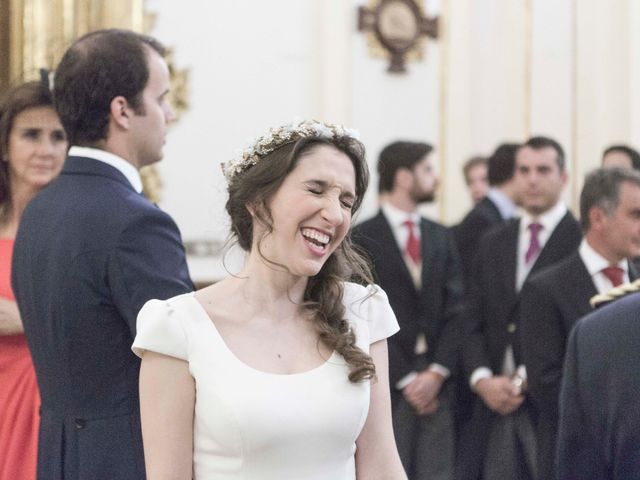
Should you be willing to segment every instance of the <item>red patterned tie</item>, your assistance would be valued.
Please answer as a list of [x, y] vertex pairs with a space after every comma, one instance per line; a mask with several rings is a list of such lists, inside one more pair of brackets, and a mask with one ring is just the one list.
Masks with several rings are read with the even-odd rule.
[[409, 233], [406, 246], [406, 252], [408, 256], [412, 259], [414, 263], [418, 264], [421, 260], [421, 253], [420, 242], [414, 232], [414, 222], [410, 220], [406, 220], [403, 224], [408, 228]]
[[614, 287], [616, 287], [622, 284], [624, 276], [624, 272], [622, 268], [613, 266], [610, 266], [602, 269], [602, 273], [610, 280]]
[[536, 258], [541, 249], [538, 236], [539, 233], [542, 228], [541, 224], [534, 222], [528, 226], [531, 233], [530, 242], [529, 246], [525, 254], [525, 261], [527, 265]]

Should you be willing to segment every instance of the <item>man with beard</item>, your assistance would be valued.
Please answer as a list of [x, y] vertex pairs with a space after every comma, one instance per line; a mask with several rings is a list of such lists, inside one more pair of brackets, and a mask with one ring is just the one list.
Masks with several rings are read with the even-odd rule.
[[379, 188], [384, 203], [377, 215], [355, 227], [353, 241], [364, 249], [372, 261], [375, 279], [386, 292], [401, 328], [400, 332], [388, 340], [394, 431], [401, 458], [410, 480], [448, 480], [452, 478], [454, 459], [453, 386], [449, 377], [455, 372], [461, 335], [459, 329], [459, 309], [463, 292], [463, 277], [457, 253], [446, 227], [422, 217], [417, 210], [419, 204], [433, 200], [438, 181], [429, 156], [434, 148], [425, 143], [401, 141], [392, 143], [382, 150], [378, 160]]

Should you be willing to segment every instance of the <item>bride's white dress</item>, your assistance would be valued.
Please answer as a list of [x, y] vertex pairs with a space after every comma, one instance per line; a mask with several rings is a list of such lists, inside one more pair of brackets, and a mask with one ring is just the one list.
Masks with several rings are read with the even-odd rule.
[[[145, 349], [186, 360], [196, 385], [196, 398], [194, 428], [194, 479], [202, 480], [355, 480], [355, 442], [367, 417], [370, 391], [369, 382], [351, 383], [348, 379], [348, 367], [343, 358], [334, 351], [327, 362], [309, 371], [288, 375], [266, 373], [248, 366], [237, 358], [228, 348], [208, 315], [192, 293], [178, 296], [166, 301], [150, 300], [138, 315], [137, 335], [132, 348], [137, 355], [143, 356]], [[358, 346], [368, 352], [370, 344], [390, 336], [399, 329], [385, 293], [375, 286], [375, 293], [367, 298], [374, 287], [367, 288], [351, 283], [345, 283], [344, 301], [347, 317], [356, 335]]]

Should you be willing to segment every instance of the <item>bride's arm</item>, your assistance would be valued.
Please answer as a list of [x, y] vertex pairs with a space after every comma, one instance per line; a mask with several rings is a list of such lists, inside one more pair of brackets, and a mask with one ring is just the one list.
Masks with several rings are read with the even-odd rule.
[[140, 398], [141, 418], [147, 480], [191, 480], [193, 460], [193, 426], [195, 399], [195, 386], [194, 381], [188, 370], [188, 362], [150, 351], [146, 351], [143, 356], [140, 374]]
[[362, 431], [356, 442], [356, 480], [372, 480], [376, 479], [393, 480], [407, 480], [406, 475], [401, 464], [394, 438], [391, 416], [391, 406], [388, 373], [388, 358], [387, 341], [386, 339], [375, 342], [370, 348], [370, 354], [376, 366], [377, 381], [371, 383], [371, 396], [368, 416]]

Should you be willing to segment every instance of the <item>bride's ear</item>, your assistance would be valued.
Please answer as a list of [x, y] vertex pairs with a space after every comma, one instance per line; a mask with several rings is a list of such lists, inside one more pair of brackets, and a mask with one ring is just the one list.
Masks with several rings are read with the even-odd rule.
[[260, 201], [247, 202], [245, 206], [251, 217], [254, 227], [259, 229], [261, 228], [265, 228], [269, 229], [270, 221], [270, 214], [267, 208], [263, 202]]

